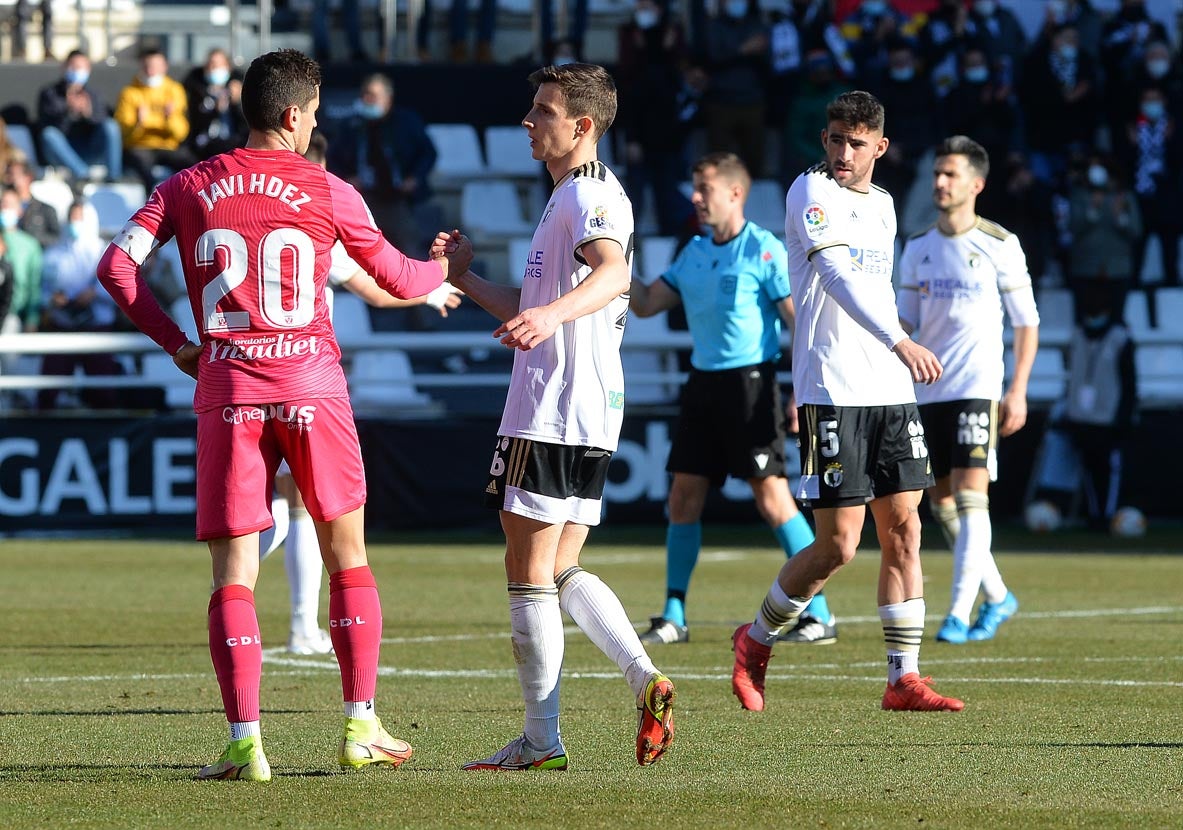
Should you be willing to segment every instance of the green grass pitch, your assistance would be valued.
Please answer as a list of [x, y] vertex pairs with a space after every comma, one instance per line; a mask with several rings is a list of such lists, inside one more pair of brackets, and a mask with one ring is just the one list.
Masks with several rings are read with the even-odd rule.
[[[828, 595], [840, 622], [840, 642], [828, 647], [779, 646], [770, 665], [766, 712], [744, 713], [730, 692], [730, 634], [738, 623], [751, 619], [781, 560], [767, 531], [709, 526], [689, 600], [691, 643], [651, 649], [655, 661], [677, 683], [676, 742], [663, 762], [642, 770], [633, 759], [635, 704], [617, 669], [569, 624], [563, 682], [563, 736], [572, 761], [567, 773], [462, 773], [460, 763], [489, 754], [520, 732], [522, 713], [509, 645], [501, 549], [497, 537], [426, 535], [370, 541], [371, 560], [382, 592], [385, 624], [377, 709], [391, 732], [415, 745], [415, 757], [398, 771], [338, 772], [334, 758], [341, 725], [339, 678], [333, 660], [286, 655], [287, 587], [280, 554], [264, 563], [256, 596], [266, 649], [262, 693], [264, 742], [276, 777], [269, 784], [192, 781], [196, 768], [217, 758], [227, 734], [205, 640], [208, 556], [197, 543], [172, 540], [0, 540], [0, 828], [600, 827], [625, 828], [1179, 828], [1183, 821], [1183, 535], [1175, 528], [1129, 543], [1071, 533], [1053, 537], [999, 532], [998, 561], [1022, 608], [994, 641], [954, 647], [931, 641], [947, 603], [951, 560], [935, 541], [924, 559], [929, 620], [920, 665], [942, 692], [966, 699], [964, 713], [885, 713], [878, 707], [884, 684], [883, 647], [873, 599], [878, 557], [866, 538], [861, 555], [832, 581]], [[583, 564], [613, 586], [638, 625], [662, 607], [664, 567], [663, 528], [620, 529], [594, 530]]]

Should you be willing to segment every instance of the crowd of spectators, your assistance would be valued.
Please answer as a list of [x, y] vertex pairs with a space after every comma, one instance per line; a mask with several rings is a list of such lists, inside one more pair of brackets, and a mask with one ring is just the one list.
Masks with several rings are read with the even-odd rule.
[[[1042, 27], [1030, 37], [1007, 6], [994, 0], [787, 0], [779, 4], [752, 0], [691, 1], [683, 10], [665, 0], [636, 0], [631, 16], [619, 29], [616, 74], [621, 100], [614, 135], [624, 178], [638, 216], [651, 206], [659, 234], [684, 237], [695, 230], [695, 215], [681, 189], [697, 151], [735, 150], [757, 177], [787, 182], [822, 155], [817, 129], [828, 101], [849, 88], [868, 88], [884, 102], [891, 147], [876, 168], [877, 182], [894, 194], [904, 232], [920, 230], [906, 213], [911, 202], [927, 206], [929, 149], [951, 133], [969, 135], [990, 151], [993, 171], [978, 209], [1021, 236], [1036, 281], [1060, 280], [1091, 303], [1096, 295], [1118, 310], [1128, 289], [1139, 286], [1150, 236], [1159, 238], [1164, 285], [1179, 284], [1183, 137], [1176, 127], [1183, 104], [1183, 70], [1164, 21], [1151, 18], [1143, 0], [1121, 0], [1118, 9], [1103, 14], [1088, 0], [1047, 0]], [[91, 60], [79, 50], [65, 57], [60, 78], [40, 91], [34, 128], [40, 162], [70, 183], [84, 213], [83, 184], [134, 179], [148, 189], [170, 172], [241, 144], [246, 132], [239, 101], [241, 76], [225, 50], [216, 49], [181, 79], [171, 78], [167, 55], [150, 48], [140, 56], [138, 71], [111, 105], [91, 83]], [[399, 104], [391, 78], [377, 73], [366, 77], [347, 116], [321, 121], [329, 140], [329, 168], [361, 189], [380, 227], [394, 243], [415, 255], [424, 245], [424, 230], [455, 221], [442, 215], [429, 186], [437, 154], [420, 115]], [[50, 327], [58, 288], [48, 276], [49, 252], [66, 241], [80, 258], [76, 231], [90, 227], [82, 221], [60, 222], [56, 209], [33, 198], [37, 162], [12, 142], [0, 120], [1, 231], [0, 300], [5, 333]], [[573, 31], [547, 43], [553, 60], [581, 58], [587, 13], [577, 2], [568, 18]], [[491, 58], [491, 7], [481, 6], [476, 46], [480, 61]], [[455, 60], [468, 59], [467, 32], [456, 17], [451, 33]], [[360, 42], [352, 43], [355, 59], [367, 58]], [[105, 314], [81, 316], [107, 326]], [[12, 372], [11, 357], [0, 368]]]
[[[850, 88], [868, 89], [884, 102], [891, 147], [876, 167], [876, 181], [895, 196], [903, 230], [921, 230], [904, 215], [914, 186], [927, 205], [927, 151], [946, 135], [967, 134], [989, 149], [994, 171], [979, 202], [981, 212], [1020, 234], [1037, 281], [1054, 274], [1079, 292], [1103, 288], [1119, 303], [1124, 291], [1139, 284], [1148, 236], [1159, 236], [1165, 284], [1177, 285], [1182, 173], [1177, 119], [1183, 105], [1183, 71], [1164, 22], [1150, 17], [1144, 0], [1122, 0], [1118, 9], [1103, 14], [1088, 0], [1048, 0], [1041, 28], [1030, 38], [1011, 9], [996, 0], [791, 0], [781, 4], [758, 4], [753, 0], [721, 0], [713, 12], [692, 2], [686, 25], [655, 0], [638, 0], [632, 19], [619, 30], [620, 115], [617, 124], [627, 150], [629, 193], [643, 204], [642, 187], [652, 184], [663, 234], [679, 216], [692, 223], [691, 213], [666, 181], [687, 178], [686, 135], [701, 128], [707, 150], [734, 150], [756, 175], [786, 183], [821, 156], [817, 128], [829, 99]], [[674, 162], [663, 161], [671, 152], [684, 154]]]

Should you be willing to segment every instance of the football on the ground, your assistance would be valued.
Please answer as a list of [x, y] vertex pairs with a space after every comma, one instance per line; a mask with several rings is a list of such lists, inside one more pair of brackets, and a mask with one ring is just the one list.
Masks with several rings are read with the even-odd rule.
[[1147, 526], [1147, 521], [1141, 511], [1134, 507], [1122, 507], [1117, 510], [1111, 518], [1110, 527], [1112, 535], [1120, 537], [1139, 537], [1145, 534]]
[[1059, 529], [1062, 523], [1062, 515], [1059, 509], [1050, 501], [1040, 500], [1027, 505], [1024, 515], [1026, 525], [1029, 530], [1036, 533], [1052, 532]]

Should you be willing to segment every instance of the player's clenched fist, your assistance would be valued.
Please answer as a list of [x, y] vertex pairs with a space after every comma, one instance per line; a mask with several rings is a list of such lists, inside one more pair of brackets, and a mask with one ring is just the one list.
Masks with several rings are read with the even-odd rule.
[[915, 383], [931, 384], [940, 379], [943, 369], [938, 359], [931, 351], [909, 339], [905, 338], [896, 344], [893, 349], [898, 358], [907, 366]]

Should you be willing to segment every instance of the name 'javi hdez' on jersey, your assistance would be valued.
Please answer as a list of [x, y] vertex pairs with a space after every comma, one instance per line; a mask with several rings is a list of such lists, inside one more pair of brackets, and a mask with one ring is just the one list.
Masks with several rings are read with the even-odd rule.
[[1039, 319], [1025, 257], [1017, 237], [997, 224], [979, 217], [971, 229], [956, 235], [947, 235], [934, 225], [909, 239], [900, 260], [900, 318], [913, 327], [913, 339], [933, 352], [945, 368], [940, 382], [931, 386], [917, 385], [917, 398], [921, 404], [968, 399], [999, 400], [1003, 385], [1003, 306], [1014, 327], [1038, 326]]
[[889, 309], [894, 320], [896, 303], [892, 283], [896, 221], [892, 196], [873, 184], [866, 193], [840, 187], [822, 163], [799, 175], [786, 196], [786, 243], [791, 290], [797, 310], [793, 349], [794, 389], [799, 403], [828, 404], [840, 406], [870, 406], [908, 403], [916, 400], [910, 373], [887, 344], [848, 314], [823, 288], [820, 275], [810, 257], [827, 248], [846, 248], [850, 255], [850, 290], [870, 305]]
[[[613, 299], [602, 309], [561, 325], [553, 336], [529, 351], [516, 350], [506, 405], [498, 434], [572, 446], [591, 446], [614, 451], [618, 443], [625, 399], [620, 347], [628, 306], [627, 292]], [[579, 253], [579, 247], [603, 237], [618, 242], [625, 254], [631, 276], [633, 237], [633, 208], [617, 178], [602, 162], [593, 160], [571, 171], [556, 184], [531, 242], [527, 263], [513, 264], [523, 269], [520, 310], [546, 305], [579, 285], [592, 271]]]

